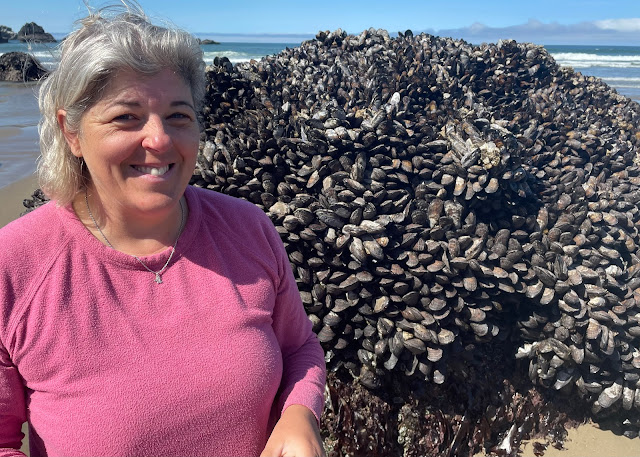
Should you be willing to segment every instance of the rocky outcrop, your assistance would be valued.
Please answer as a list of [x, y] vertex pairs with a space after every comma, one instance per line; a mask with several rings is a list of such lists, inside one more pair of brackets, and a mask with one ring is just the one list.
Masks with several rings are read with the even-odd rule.
[[15, 40], [17, 39], [17, 35], [10, 27], [2, 25], [0, 25], [0, 43], [7, 43], [9, 39], [10, 40]]
[[198, 39], [199, 43], [199, 44], [204, 45], [208, 45], [213, 44], [215, 45], [220, 44], [220, 43], [214, 40], [206, 39], [202, 40]]
[[40, 63], [37, 59], [26, 53], [20, 52], [10, 52], [0, 55], [0, 80], [5, 81], [35, 81], [40, 79], [45, 76], [48, 72]]
[[56, 42], [56, 39], [50, 34], [45, 32], [43, 28], [34, 22], [31, 22], [24, 25], [20, 30], [17, 35], [17, 39], [24, 42], [34, 42], [39, 43]]

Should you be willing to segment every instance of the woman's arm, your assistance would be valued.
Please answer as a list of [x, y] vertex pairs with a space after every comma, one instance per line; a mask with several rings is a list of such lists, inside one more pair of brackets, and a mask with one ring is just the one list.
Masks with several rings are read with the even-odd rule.
[[323, 448], [318, 426], [317, 420], [314, 413], [306, 407], [301, 405], [291, 405], [284, 412], [276, 424], [272, 433], [260, 457], [287, 457], [291, 456], [302, 457], [324, 457], [325, 453]]
[[306, 314], [287, 254], [277, 232], [272, 228], [270, 242], [277, 258], [279, 278], [276, 301], [272, 317], [272, 325], [282, 353], [283, 371], [280, 386], [272, 412], [276, 417], [280, 416], [275, 425], [262, 455], [281, 457], [287, 456], [310, 457], [325, 456], [319, 431], [320, 419], [324, 405], [324, 396], [326, 377], [326, 369], [323, 350], [316, 336], [313, 332], [311, 322]]
[[18, 372], [16, 368], [12, 363], [5, 349], [0, 344], [0, 457], [26, 457], [20, 450], [24, 436], [22, 432], [22, 425], [26, 420], [25, 392]]
[[[274, 317], [274, 327], [280, 329], [275, 332], [280, 338], [283, 363], [283, 373], [279, 391], [272, 414], [281, 414], [266, 444], [262, 457], [325, 457], [319, 430], [319, 425], [324, 403], [324, 388], [326, 380], [326, 371], [323, 351], [316, 336], [312, 331], [310, 322], [301, 302], [291, 308], [287, 314]], [[299, 338], [305, 336], [306, 340], [300, 345]], [[299, 301], [299, 294], [296, 287], [295, 292]]]

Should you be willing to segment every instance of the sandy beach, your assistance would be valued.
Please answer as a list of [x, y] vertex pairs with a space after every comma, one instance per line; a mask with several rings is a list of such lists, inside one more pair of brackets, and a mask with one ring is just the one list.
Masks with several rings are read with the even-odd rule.
[[38, 139], [37, 126], [39, 115], [35, 94], [37, 89], [33, 84], [11, 83], [0, 80], [0, 189], [19, 180], [30, 176], [35, 168], [35, 163], [38, 156]]
[[16, 218], [27, 209], [23, 206], [23, 200], [31, 197], [32, 193], [38, 187], [35, 175], [31, 176], [10, 184], [4, 187], [0, 188], [0, 217], [0, 227], [2, 227]]
[[[563, 449], [557, 449], [550, 445], [544, 451], [544, 457], [636, 457], [640, 456], [640, 440], [636, 439], [629, 439], [623, 436], [618, 436], [609, 431], [602, 430], [592, 423], [588, 423], [569, 430]], [[533, 440], [522, 444], [520, 457], [537, 457], [534, 451], [533, 443], [536, 441], [542, 443], [542, 440]], [[474, 457], [483, 457], [496, 454], [490, 454], [480, 453]]]
[[[618, 436], [610, 431], [598, 429], [592, 422], [573, 429], [569, 429], [567, 438], [565, 444], [565, 449], [557, 449], [550, 446], [545, 451], [543, 456], [547, 457], [635, 457], [640, 456], [640, 439], [629, 439], [623, 436]], [[526, 443], [522, 448], [522, 457], [535, 457], [532, 443]]]

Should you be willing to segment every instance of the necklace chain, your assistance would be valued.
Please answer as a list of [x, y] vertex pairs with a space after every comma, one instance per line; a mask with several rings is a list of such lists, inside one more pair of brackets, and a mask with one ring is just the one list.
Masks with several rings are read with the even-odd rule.
[[[169, 257], [163, 267], [159, 270], [155, 271], [150, 268], [136, 255], [130, 254], [133, 257], [147, 270], [155, 275], [154, 281], [159, 284], [163, 283], [161, 276], [167, 268], [175, 252], [175, 249], [184, 227], [184, 209], [181, 199], [180, 201], [181, 219], [179, 232], [173, 245]], [[96, 228], [110, 248], [115, 249], [102, 231], [93, 215], [89, 205], [87, 192], [85, 190], [85, 201], [89, 215]]]

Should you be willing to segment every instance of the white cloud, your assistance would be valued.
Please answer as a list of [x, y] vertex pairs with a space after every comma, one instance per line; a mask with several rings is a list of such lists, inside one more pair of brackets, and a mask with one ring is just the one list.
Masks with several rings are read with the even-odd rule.
[[523, 28], [532, 29], [543, 29], [545, 28], [545, 24], [535, 19], [529, 19], [527, 23], [522, 26]]
[[474, 22], [469, 28], [469, 30], [475, 33], [478, 33], [483, 31], [483, 30], [487, 29], [487, 26], [481, 23], [477, 22]]
[[629, 18], [625, 19], [615, 19], [569, 24], [561, 24], [557, 22], [545, 23], [530, 18], [527, 23], [505, 27], [492, 27], [477, 23], [465, 28], [435, 30], [431, 29], [423, 31], [437, 35], [464, 39], [473, 43], [490, 42], [495, 42], [501, 39], [514, 39], [521, 42], [531, 42], [539, 44], [560, 44], [569, 45], [573, 44], [594, 45], [640, 45], [640, 18]]
[[640, 18], [627, 18], [623, 19], [611, 19], [596, 21], [594, 23], [598, 28], [606, 30], [614, 30], [624, 32], [640, 32]]

